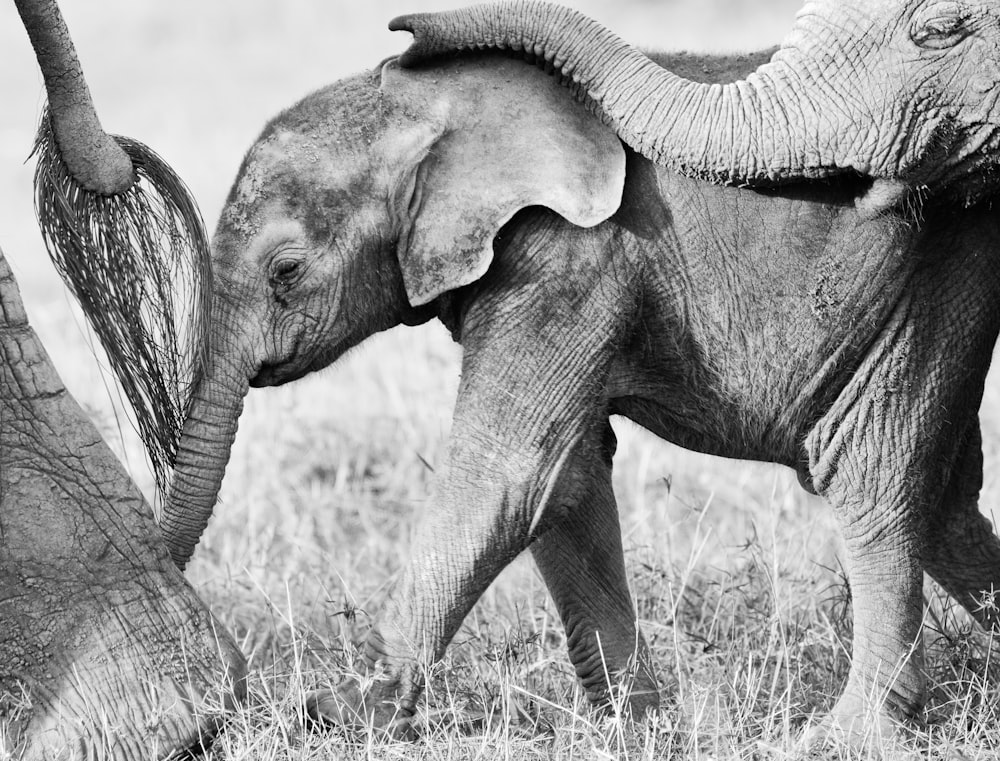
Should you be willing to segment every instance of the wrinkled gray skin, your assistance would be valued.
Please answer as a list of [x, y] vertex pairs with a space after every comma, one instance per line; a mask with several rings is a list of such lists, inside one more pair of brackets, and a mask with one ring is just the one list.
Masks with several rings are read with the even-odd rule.
[[671, 72], [578, 11], [538, 0], [509, 0], [446, 12], [402, 16], [390, 22], [390, 29], [412, 30], [415, 41], [399, 60], [405, 66], [456, 50], [488, 47], [530, 52], [571, 79], [603, 118], [628, 145], [659, 164], [691, 176], [756, 185], [834, 176], [850, 171], [878, 179], [861, 206], [869, 213], [879, 213], [901, 202], [916, 188], [949, 188], [969, 200], [977, 198], [981, 186], [970, 180], [978, 164], [996, 164], [1000, 115], [1000, 9], [994, 0], [806, 0], [792, 29], [772, 58], [738, 81], [721, 86], [704, 84]]
[[[977, 607], [983, 591], [1000, 585], [1000, 542], [976, 508], [982, 463], [977, 412], [1000, 317], [996, 220], [986, 204], [965, 208], [929, 198], [920, 222], [895, 214], [867, 215], [857, 208], [871, 181], [855, 176], [758, 192], [689, 179], [628, 152], [554, 81], [524, 63], [491, 57], [453, 61], [429, 71], [410, 72], [392, 63], [317, 92], [273, 120], [246, 157], [214, 237], [215, 285], [210, 371], [197, 388], [163, 525], [174, 559], [183, 567], [213, 509], [247, 387], [282, 384], [324, 367], [376, 330], [437, 318], [445, 321], [465, 350], [449, 455], [420, 523], [409, 560], [363, 646], [367, 665], [383, 674], [365, 694], [352, 682], [310, 700], [312, 715], [345, 723], [366, 720], [403, 734], [422, 685], [420, 665], [439, 658], [469, 609], [503, 567], [529, 547], [566, 626], [571, 662], [595, 703], [608, 697], [604, 670], [634, 677], [631, 705], [636, 712], [657, 705], [656, 685], [628, 592], [611, 478], [611, 414], [624, 415], [668, 440], [698, 451], [786, 464], [834, 509], [846, 542], [855, 615], [853, 663], [846, 689], [831, 710], [830, 723], [850, 727], [856, 719], [913, 716], [925, 699], [919, 647], [922, 572], [927, 571], [988, 627], [997, 623], [995, 609]], [[747, 73], [767, 54], [731, 61], [669, 57], [669, 68], [721, 80]]]
[[241, 692], [245, 665], [242, 655], [172, 563], [148, 505], [85, 414], [66, 391], [36, 335], [28, 325], [12, 273], [0, 253], [0, 756], [22, 759], [155, 759], [196, 746], [211, 737], [225, 707]]

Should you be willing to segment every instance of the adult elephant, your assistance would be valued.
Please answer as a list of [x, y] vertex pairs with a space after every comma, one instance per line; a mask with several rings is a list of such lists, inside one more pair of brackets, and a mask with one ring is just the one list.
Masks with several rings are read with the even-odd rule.
[[448, 12], [404, 15], [390, 22], [390, 29], [413, 31], [415, 41], [399, 60], [404, 67], [455, 50], [495, 48], [526, 52], [562, 74], [631, 147], [663, 166], [713, 181], [762, 184], [841, 175], [848, 170], [877, 180], [861, 205], [874, 214], [904, 200], [908, 190], [953, 184], [967, 199], [979, 192], [969, 173], [978, 164], [996, 162], [1000, 117], [1000, 10], [991, 0], [806, 0], [791, 32], [770, 60], [741, 80], [724, 84], [705, 84], [678, 76], [578, 11], [538, 0], [511, 0]]
[[65, 389], [35, 333], [29, 328], [11, 270], [0, 254], [0, 756], [23, 759], [148, 759], [196, 748], [212, 736], [224, 711], [241, 693], [245, 664], [239, 649], [173, 565], [149, 507], [97, 430]]
[[[981, 466], [977, 412], [1000, 316], [997, 220], [987, 203], [963, 208], [959, 184], [920, 208], [872, 216], [857, 207], [873, 181], [856, 173], [762, 191], [706, 183], [658, 166], [629, 151], [542, 72], [496, 56], [450, 61], [427, 72], [406, 71], [393, 62], [319, 91], [274, 119], [247, 154], [214, 237], [215, 282], [208, 371], [197, 386], [162, 524], [173, 558], [183, 568], [213, 510], [248, 387], [286, 383], [323, 367], [378, 330], [439, 318], [465, 349], [448, 460], [421, 520], [410, 558], [364, 643], [365, 661], [381, 678], [311, 698], [312, 715], [339, 722], [367, 721], [404, 733], [421, 688], [421, 666], [441, 654], [475, 600], [510, 559], [529, 546], [565, 623], [571, 658], [591, 699], [603, 703], [619, 677], [631, 675], [633, 711], [657, 705], [656, 685], [628, 591], [611, 477], [611, 414], [624, 415], [671, 441], [702, 452], [783, 463], [833, 506], [846, 541], [855, 614], [854, 665], [828, 722], [857, 730], [859, 719], [913, 716], [925, 697], [919, 647], [922, 572], [926, 570], [987, 626], [996, 624], [996, 606], [982, 605], [983, 591], [1000, 587], [1000, 543], [976, 508]], [[659, 58], [669, 68], [728, 75], [715, 59]], [[766, 53], [728, 64], [744, 74], [769, 57]]]

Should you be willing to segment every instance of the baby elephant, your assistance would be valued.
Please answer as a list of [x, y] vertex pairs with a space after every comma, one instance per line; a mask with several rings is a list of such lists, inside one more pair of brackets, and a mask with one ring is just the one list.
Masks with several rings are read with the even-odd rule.
[[[632, 673], [631, 707], [636, 713], [658, 705], [657, 689], [628, 589], [611, 474], [610, 414], [624, 415], [667, 440], [701, 452], [782, 463], [832, 506], [846, 542], [854, 607], [854, 657], [848, 683], [826, 722], [849, 732], [857, 720], [908, 717], [919, 710], [926, 694], [918, 647], [922, 576], [926, 570], [986, 626], [997, 625], [996, 608], [978, 606], [984, 590], [1000, 587], [1000, 542], [976, 508], [982, 463], [977, 412], [1000, 317], [997, 216], [986, 203], [958, 204], [966, 187], [956, 180], [925, 202], [919, 221], [898, 210], [874, 215], [858, 208], [873, 180], [856, 172], [761, 192], [688, 177], [633, 153], [553, 79], [522, 62], [490, 56], [455, 59], [417, 72], [392, 62], [317, 91], [270, 122], [244, 161], [214, 237], [214, 301], [210, 356], [186, 425], [163, 525], [175, 562], [184, 566], [212, 512], [248, 387], [287, 383], [328, 365], [366, 337], [393, 326], [441, 319], [465, 349], [449, 455], [414, 540], [411, 557], [364, 643], [365, 659], [383, 675], [365, 692], [353, 681], [310, 700], [314, 717], [405, 732], [421, 689], [421, 665], [440, 657], [472, 605], [504, 566], [529, 546], [565, 625], [571, 660], [592, 701], [603, 703], [619, 673]], [[676, 71], [722, 79], [751, 71], [767, 54], [725, 61], [677, 56], [657, 60]], [[984, 182], [970, 162], [970, 186]]]

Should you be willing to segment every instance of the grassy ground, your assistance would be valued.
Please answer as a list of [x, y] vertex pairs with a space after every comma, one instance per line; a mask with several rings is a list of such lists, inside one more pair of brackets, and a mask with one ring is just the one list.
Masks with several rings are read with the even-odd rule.
[[[302, 696], [348, 672], [354, 648], [406, 555], [410, 534], [442, 457], [458, 374], [458, 352], [439, 326], [380, 335], [330, 370], [289, 387], [251, 393], [217, 514], [190, 568], [189, 578], [238, 638], [250, 660], [250, 699], [217, 742], [217, 758], [243, 759], [354, 757], [447, 759], [796, 758], [795, 735], [811, 714], [829, 708], [847, 676], [850, 642], [850, 595], [841, 571], [839, 543], [828, 509], [801, 491], [790, 474], [774, 467], [707, 458], [665, 445], [620, 420], [616, 477], [628, 562], [642, 626], [651, 642], [667, 697], [658, 720], [636, 730], [588, 711], [572, 676], [558, 619], [528, 558], [517, 560], [483, 597], [433, 675], [421, 720], [425, 739], [412, 746], [313, 734], [302, 727]], [[404, 37], [383, 31], [387, 18], [407, 10], [450, 6], [439, 0], [274, 0], [176, 0], [171, 3], [63, 2], [107, 129], [141, 138], [159, 150], [190, 183], [212, 225], [241, 156], [268, 116], [322, 83], [377, 62], [404, 45]], [[106, 387], [89, 343], [42, 253], [30, 210], [30, 166], [23, 165], [42, 99], [40, 81], [12, 5], [0, 5], [0, 92], [0, 241], [22, 285], [31, 317], [72, 391], [92, 413], [148, 494], [152, 480], [114, 392]], [[915, 736], [921, 758], [995, 758], [1000, 739], [996, 669], [990, 643], [932, 589], [926, 635], [933, 689], [928, 728]], [[646, 46], [718, 50], [766, 46], [789, 28], [798, 0], [593, 0], [573, 3]], [[995, 502], [999, 406], [995, 380], [990, 384], [984, 415], [987, 473], [984, 506]], [[845, 748], [815, 758], [850, 758]]]

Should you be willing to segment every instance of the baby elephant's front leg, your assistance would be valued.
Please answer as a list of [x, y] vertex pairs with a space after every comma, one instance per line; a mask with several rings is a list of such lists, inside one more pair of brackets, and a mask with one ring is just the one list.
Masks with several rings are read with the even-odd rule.
[[502, 569], [529, 545], [532, 515], [552, 480], [559, 480], [560, 464], [537, 450], [535, 459], [531, 454], [470, 438], [467, 434], [458, 433], [452, 445], [449, 467], [437, 500], [421, 523], [410, 561], [377, 618], [364, 645], [364, 666], [371, 680], [343, 682], [335, 691], [316, 693], [309, 698], [309, 713], [316, 719], [355, 728], [374, 727], [401, 738], [410, 735], [410, 720], [423, 685], [425, 666], [439, 659], [470, 609]]
[[[313, 715], [338, 722], [369, 723], [403, 735], [422, 687], [424, 665], [440, 658], [463, 619], [497, 574], [528, 546], [556, 495], [556, 509], [583, 502], [589, 487], [577, 474], [580, 462], [591, 457], [597, 443], [591, 433], [607, 418], [605, 405], [593, 391], [604, 387], [609, 363], [608, 346], [614, 343], [617, 317], [595, 296], [595, 304], [553, 311], [550, 298], [532, 305], [545, 312], [545, 321], [524, 320], [522, 302], [519, 319], [536, 327], [528, 340], [511, 329], [512, 317], [495, 309], [468, 316], [463, 370], [447, 464], [441, 475], [436, 498], [424, 508], [409, 563], [379, 615], [365, 645], [365, 660], [376, 681], [364, 691], [356, 684], [343, 685], [337, 694], [318, 695], [310, 702]], [[632, 611], [625, 586], [624, 610]], [[603, 492], [597, 496], [606, 502], [610, 495]]]
[[[592, 434], [607, 417], [607, 404], [600, 391], [606, 388], [610, 363], [629, 319], [620, 312], [618, 293], [627, 286], [624, 274], [602, 261], [588, 267], [584, 248], [573, 256], [516, 256], [499, 261], [491, 285], [467, 305], [462, 324], [463, 366], [447, 463], [440, 477], [436, 497], [424, 509], [409, 562], [376, 621], [365, 645], [365, 661], [379, 680], [366, 690], [348, 684], [339, 691], [358, 718], [401, 734], [423, 686], [423, 666], [439, 658], [471, 608], [500, 571], [530, 544], [555, 494], [564, 506], [583, 501], [587, 487], [573, 472], [599, 446]], [[339, 720], [345, 711], [328, 708], [337, 696], [327, 695], [312, 701], [314, 715]], [[569, 278], [586, 281], [569, 288]]]

